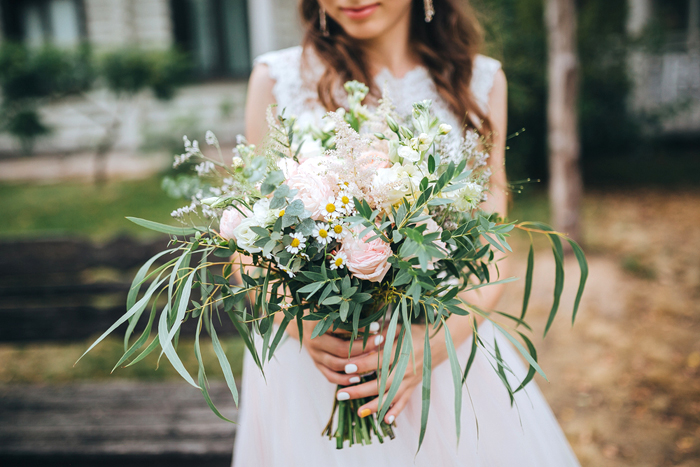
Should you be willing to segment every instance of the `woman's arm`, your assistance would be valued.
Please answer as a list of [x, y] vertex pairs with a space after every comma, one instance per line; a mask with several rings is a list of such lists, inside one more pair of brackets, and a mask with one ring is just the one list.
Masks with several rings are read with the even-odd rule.
[[273, 92], [275, 81], [270, 77], [268, 66], [259, 62], [253, 69], [249, 80], [247, 97], [245, 111], [245, 136], [249, 143], [257, 145], [261, 143], [267, 132], [266, 113], [269, 106], [276, 103]]
[[[500, 69], [495, 78], [489, 98], [490, 117], [493, 130], [493, 137], [489, 163], [492, 173], [490, 180], [491, 187], [489, 198], [481, 207], [485, 212], [496, 212], [504, 217], [507, 213], [508, 200], [507, 181], [505, 169], [505, 153], [507, 122], [507, 84], [505, 74]], [[413, 325], [412, 330], [416, 368], [408, 367], [391, 408], [385, 416], [385, 421], [390, 424], [406, 405], [414, 389], [421, 384], [422, 378], [423, 347], [425, 326]], [[495, 285], [459, 295], [465, 300], [484, 310], [491, 310], [495, 308], [503, 291], [503, 285]], [[455, 346], [458, 347], [472, 336], [472, 316], [462, 316], [454, 315], [446, 322]], [[433, 368], [448, 359], [443, 328], [439, 333], [431, 339], [431, 357]], [[376, 381], [343, 389], [353, 399], [373, 396], [378, 394]], [[358, 414], [363, 417], [378, 411], [377, 398], [358, 409]], [[502, 277], [506, 272], [506, 266], [502, 260], [498, 265]], [[376, 366], [377, 355], [363, 358], [373, 358]], [[391, 385], [391, 375], [386, 386]], [[478, 317], [477, 322], [482, 321]]]

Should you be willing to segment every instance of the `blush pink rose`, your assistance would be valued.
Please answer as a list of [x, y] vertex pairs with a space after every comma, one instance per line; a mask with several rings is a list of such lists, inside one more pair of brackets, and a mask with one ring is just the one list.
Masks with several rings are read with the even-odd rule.
[[374, 169], [387, 168], [391, 166], [389, 155], [381, 151], [372, 150], [361, 153], [359, 161], [364, 164], [373, 167]]
[[340, 251], [346, 254], [347, 258], [346, 264], [348, 269], [356, 278], [376, 282], [381, 282], [391, 267], [387, 259], [393, 254], [390, 245], [378, 238], [369, 242], [364, 241], [374, 235], [372, 232], [361, 239], [349, 236], [344, 240]]
[[330, 198], [333, 198], [335, 194], [334, 189], [335, 183], [332, 181], [330, 176], [324, 173], [325, 169], [317, 158], [312, 158], [305, 161], [299, 165], [295, 173], [287, 179], [286, 184], [292, 189], [299, 190], [295, 197], [302, 201], [306, 209], [312, 213], [311, 217], [316, 220], [323, 220], [322, 213]]
[[241, 223], [247, 216], [244, 215], [235, 208], [229, 208], [223, 212], [220, 221], [220, 235], [227, 240], [235, 239], [234, 231]]

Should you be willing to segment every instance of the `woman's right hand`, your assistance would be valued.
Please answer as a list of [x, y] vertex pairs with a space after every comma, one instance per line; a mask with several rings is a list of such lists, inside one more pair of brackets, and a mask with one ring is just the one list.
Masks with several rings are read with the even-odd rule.
[[[363, 338], [354, 341], [350, 353], [350, 342], [331, 335], [327, 333], [312, 339], [311, 336], [318, 321], [304, 321], [303, 344], [317, 367], [331, 383], [344, 386], [359, 383], [361, 375], [376, 371], [378, 364], [378, 353], [382, 344], [385, 340], [385, 334], [371, 333], [368, 339], [366, 347], [362, 348]], [[298, 334], [297, 323], [294, 321], [289, 324], [287, 331], [290, 336], [298, 340]]]

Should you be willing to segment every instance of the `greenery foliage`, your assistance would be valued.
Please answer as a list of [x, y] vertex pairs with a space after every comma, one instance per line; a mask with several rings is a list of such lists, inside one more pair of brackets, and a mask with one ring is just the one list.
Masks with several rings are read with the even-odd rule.
[[86, 44], [74, 50], [47, 46], [40, 48], [29, 48], [21, 44], [7, 42], [0, 44], [0, 89], [2, 93], [2, 103], [0, 119], [0, 131], [6, 132], [19, 139], [25, 152], [30, 154], [35, 139], [49, 133], [51, 129], [42, 121], [39, 109], [42, 104], [70, 95], [86, 92], [98, 82], [117, 95], [135, 94], [149, 88], [159, 100], [172, 98], [178, 86], [184, 83], [188, 75], [188, 65], [183, 55], [174, 51], [146, 51], [133, 48], [112, 51], [97, 57]]
[[[524, 131], [511, 141], [508, 156], [508, 167], [510, 179], [520, 179], [528, 177], [544, 179], [547, 175], [547, 139], [546, 127], [547, 79], [547, 41], [542, 0], [472, 0], [476, 10], [480, 12], [487, 39], [486, 53], [502, 60], [509, 84], [509, 117], [508, 126], [510, 133]], [[641, 136], [639, 120], [628, 112], [626, 105], [631, 87], [626, 58], [629, 44], [625, 35], [626, 3], [600, 0], [578, 1], [578, 48], [580, 64], [580, 83], [579, 112], [583, 165], [605, 158], [620, 157], [634, 152]]]

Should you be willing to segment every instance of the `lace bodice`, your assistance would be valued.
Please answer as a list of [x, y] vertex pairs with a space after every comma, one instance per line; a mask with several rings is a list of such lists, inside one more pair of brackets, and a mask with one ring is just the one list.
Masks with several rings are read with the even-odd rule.
[[[285, 114], [289, 116], [294, 115], [300, 124], [314, 124], [322, 127], [321, 118], [327, 113], [318, 100], [316, 83], [323, 72], [323, 63], [310, 53], [306, 65], [302, 67], [302, 48], [297, 46], [263, 54], [255, 59], [255, 63], [267, 64], [270, 76], [275, 82], [273, 94], [280, 109], [285, 109]], [[442, 121], [458, 129], [461, 125], [461, 120], [454, 115], [447, 104], [440, 96], [426, 68], [420, 66], [413, 69], [400, 78], [396, 78], [385, 67], [375, 77], [375, 84], [381, 89], [386, 90], [399, 115], [409, 116], [411, 112], [411, 105], [415, 102], [427, 99], [432, 100], [434, 113]], [[470, 86], [476, 102], [484, 112], [488, 114], [488, 98], [495, 76], [501, 65], [497, 60], [481, 55], [477, 55], [474, 62], [473, 74]], [[460, 134], [456, 131], [449, 134], [454, 141], [447, 142], [449, 146], [459, 146]], [[344, 101], [342, 90], [338, 90], [340, 103]]]

